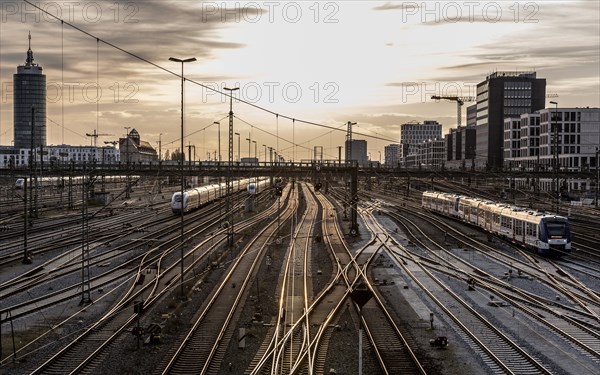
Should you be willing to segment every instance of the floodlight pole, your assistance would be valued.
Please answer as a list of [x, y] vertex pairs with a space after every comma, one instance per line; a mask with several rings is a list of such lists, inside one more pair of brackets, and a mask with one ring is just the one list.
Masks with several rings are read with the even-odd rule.
[[180, 288], [181, 298], [185, 297], [184, 296], [184, 222], [184, 202], [185, 204], [184, 195], [184, 168], [183, 164], [184, 160], [184, 111], [184, 63], [196, 61], [195, 57], [184, 59], [179, 59], [171, 57], [168, 60], [181, 63], [181, 134], [180, 165], [181, 180], [180, 189], [181, 196], [180, 225], [180, 245], [181, 259], [180, 263], [181, 267]]

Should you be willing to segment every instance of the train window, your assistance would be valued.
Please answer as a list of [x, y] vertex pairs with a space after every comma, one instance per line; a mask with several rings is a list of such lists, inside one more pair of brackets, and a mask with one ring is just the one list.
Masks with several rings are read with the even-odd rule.
[[534, 234], [534, 225], [531, 223], [526, 223], [526, 234], [529, 236], [533, 236]]
[[548, 231], [548, 235], [552, 238], [553, 237], [564, 237], [565, 235], [565, 227], [564, 223], [556, 222], [547, 222], [546, 226]]
[[523, 222], [521, 221], [515, 220], [514, 224], [515, 226], [515, 234], [520, 236], [523, 235]]

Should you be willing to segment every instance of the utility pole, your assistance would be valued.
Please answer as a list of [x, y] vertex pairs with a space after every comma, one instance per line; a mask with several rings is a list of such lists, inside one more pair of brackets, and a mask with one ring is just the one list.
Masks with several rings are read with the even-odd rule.
[[352, 158], [352, 126], [357, 124], [355, 123], [357, 122], [352, 122], [348, 121], [347, 124], [346, 145], [346, 164], [350, 163]]
[[92, 183], [91, 178], [87, 180], [86, 162], [83, 163], [83, 173], [81, 177], [82, 201], [82, 207], [81, 211], [82, 217], [82, 243], [81, 266], [82, 267], [81, 274], [82, 279], [81, 282], [81, 289], [82, 293], [81, 298], [80, 305], [88, 304], [92, 302], [91, 295], [91, 285], [90, 280], [91, 276], [90, 269], [89, 238], [88, 206], [88, 195], [89, 187]]
[[[188, 142], [188, 165], [191, 169], [191, 164], [193, 159], [195, 159], [195, 145], [191, 145], [191, 142]], [[191, 149], [193, 148], [194, 150], [194, 158], [192, 158]]]
[[162, 160], [162, 155], [161, 142], [162, 144], [161, 140], [161, 137], [163, 134], [164, 133], [160, 133], [159, 136], [159, 154], [158, 156], [159, 164]]
[[32, 226], [32, 219], [34, 214], [37, 210], [37, 206], [35, 204], [37, 201], [37, 199], [34, 200], [34, 194], [37, 195], [34, 191], [37, 187], [36, 164], [34, 153], [35, 149], [35, 108], [33, 105], [31, 108], [31, 143], [29, 156], [30, 176], [30, 200], [29, 204], [30, 206], [29, 225]]
[[31, 264], [33, 259], [29, 256], [28, 249], [28, 219], [27, 196], [27, 187], [28, 179], [24, 178], [23, 192], [24, 212], [24, 219], [23, 232], [24, 238], [23, 242], [24, 252], [22, 262], [24, 264]]
[[126, 144], [126, 189], [125, 198], [128, 199], [130, 198], [130, 183], [129, 170], [130, 166], [129, 153], [129, 131], [130, 127], [123, 127], [126, 131], [126, 136], [125, 140]]
[[[233, 120], [232, 100], [233, 96], [233, 91], [239, 90], [239, 87], [231, 88], [226, 87], [223, 89], [229, 91], [230, 99], [229, 124], [229, 161], [227, 177], [227, 188], [226, 211], [229, 219], [228, 234], [228, 245], [231, 249], [234, 243], [233, 239], [234, 233], [233, 210], [232, 199], [233, 188], [232, 184], [233, 152], [233, 139], [234, 135]], [[235, 133], [238, 137], [238, 156], [239, 154], [239, 141], [240, 137], [239, 133]]]
[[596, 208], [598, 208], [598, 190], [600, 190], [600, 179], [598, 173], [598, 164], [600, 164], [598, 158], [598, 153], [600, 152], [600, 148], [596, 147]]
[[559, 190], [559, 180], [558, 173], [559, 169], [558, 138], [558, 103], [554, 101], [550, 101], [550, 103], [555, 105], [555, 110], [553, 118], [553, 123], [554, 127], [553, 132], [554, 137], [553, 142], [554, 148], [553, 152], [554, 166], [554, 187], [555, 191], [553, 193], [555, 194], [556, 210], [557, 214], [559, 211], [559, 201], [560, 197]]

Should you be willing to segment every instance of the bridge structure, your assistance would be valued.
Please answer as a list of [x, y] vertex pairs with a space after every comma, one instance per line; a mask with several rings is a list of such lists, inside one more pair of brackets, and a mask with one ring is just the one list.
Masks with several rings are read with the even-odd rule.
[[[87, 176], [89, 181], [97, 181], [100, 176], [126, 176], [133, 175], [159, 179], [169, 179], [173, 181], [180, 181], [182, 175], [186, 178], [197, 177], [228, 177], [237, 178], [262, 176], [295, 180], [309, 180], [326, 188], [333, 179], [346, 185], [346, 198], [343, 206], [349, 208], [350, 234], [358, 234], [357, 207], [359, 194], [359, 180], [365, 182], [366, 189], [370, 189], [374, 179], [401, 179], [400, 184], [404, 183], [408, 193], [411, 182], [420, 182], [433, 189], [439, 180], [455, 181], [459, 180], [466, 181], [476, 180], [513, 181], [517, 179], [549, 179], [554, 177], [554, 171], [527, 171], [517, 170], [489, 172], [466, 169], [459, 170], [390, 168], [376, 163], [366, 166], [360, 166], [356, 161], [344, 162], [337, 160], [306, 160], [298, 162], [261, 162], [249, 163], [235, 162], [230, 165], [227, 161], [187, 162], [167, 161], [152, 163], [128, 163], [113, 164], [91, 163], [71, 163], [60, 165], [45, 165], [44, 170], [37, 170], [38, 176], [51, 177]], [[17, 178], [29, 178], [30, 174], [29, 168], [0, 169], [0, 181], [9, 186], [13, 186]], [[596, 179], [595, 171], [561, 172], [561, 179]]]

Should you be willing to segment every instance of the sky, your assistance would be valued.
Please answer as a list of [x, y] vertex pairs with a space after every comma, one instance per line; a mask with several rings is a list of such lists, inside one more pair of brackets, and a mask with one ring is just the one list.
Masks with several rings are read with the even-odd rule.
[[[13, 137], [12, 76], [25, 60], [30, 31], [35, 62], [42, 66], [47, 79], [47, 144], [91, 145], [94, 139], [85, 135], [97, 131], [98, 146], [124, 136], [126, 127], [134, 128], [157, 149], [160, 138], [163, 152], [179, 148], [181, 129], [181, 65], [168, 59], [196, 57], [197, 61], [185, 64], [185, 144], [194, 146], [197, 160], [214, 159], [218, 151], [218, 126], [213, 122], [221, 122], [221, 159], [227, 159], [229, 98], [220, 94], [224, 87], [239, 87], [233, 102], [234, 122], [234, 157], [264, 156], [266, 146], [275, 149], [288, 160], [310, 159], [315, 145], [323, 148], [325, 159], [338, 159], [338, 146], [343, 145], [347, 122], [353, 122], [354, 139], [367, 139], [371, 160], [383, 160], [384, 146], [399, 140], [400, 125], [412, 121], [436, 120], [443, 125], [443, 134], [456, 125], [456, 103], [431, 100], [431, 95], [474, 96], [476, 84], [495, 71], [536, 71], [538, 77], [547, 79], [547, 91], [561, 107], [600, 107], [600, 6], [598, 1], [327, 1], [194, 1], [190, 0], [110, 1], [35, 1], [41, 10], [24, 1], [0, 0], [0, 145], [10, 145]], [[463, 125], [467, 107], [463, 107]]]

